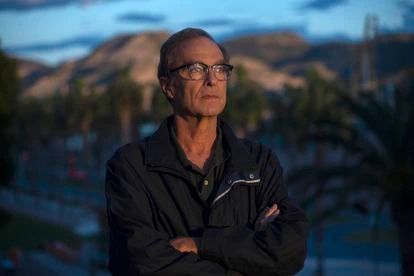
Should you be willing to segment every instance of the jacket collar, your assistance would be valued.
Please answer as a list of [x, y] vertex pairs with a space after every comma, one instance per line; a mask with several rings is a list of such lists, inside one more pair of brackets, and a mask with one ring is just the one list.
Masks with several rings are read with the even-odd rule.
[[[151, 136], [145, 140], [145, 152], [144, 159], [145, 165], [152, 167], [162, 167], [167, 169], [171, 169], [175, 171], [182, 172], [182, 167], [177, 160], [176, 154], [173, 143], [171, 140], [169, 132], [169, 126], [173, 124], [174, 117], [171, 115], [162, 122], [158, 130]], [[255, 167], [256, 163], [249, 151], [242, 141], [236, 137], [229, 125], [220, 118], [219, 119], [219, 123], [223, 136], [223, 140], [230, 153], [229, 166], [238, 169], [251, 169]]]

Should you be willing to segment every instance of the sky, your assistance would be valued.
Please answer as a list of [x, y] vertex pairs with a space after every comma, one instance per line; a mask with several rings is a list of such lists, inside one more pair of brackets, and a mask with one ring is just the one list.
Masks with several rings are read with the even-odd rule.
[[285, 31], [295, 31], [311, 43], [320, 43], [334, 40], [357, 41], [362, 38], [366, 15], [377, 15], [380, 33], [414, 33], [414, 0], [248, 0], [211, 0], [207, 1], [189, 0], [0, 0], [0, 47], [8, 53], [24, 58], [55, 66], [64, 61], [82, 58], [101, 43], [119, 34], [130, 34], [153, 30], [164, 30], [172, 33], [186, 27], [198, 27], [207, 30], [219, 41], [246, 34]]

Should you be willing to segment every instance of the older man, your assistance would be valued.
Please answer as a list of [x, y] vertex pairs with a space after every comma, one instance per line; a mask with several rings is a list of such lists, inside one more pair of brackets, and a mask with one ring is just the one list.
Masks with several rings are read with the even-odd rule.
[[229, 65], [226, 53], [204, 30], [188, 28], [172, 35], [161, 48], [158, 77], [161, 88], [173, 108], [173, 115], [165, 120], [155, 134], [139, 143], [134, 143], [121, 147], [108, 162], [106, 185], [107, 207], [110, 230], [110, 249], [109, 270], [115, 275], [221, 275], [225, 274], [264, 275], [292, 275], [302, 268], [306, 254], [307, 222], [304, 212], [291, 201], [282, 180], [282, 170], [276, 155], [263, 145], [247, 140], [238, 139], [227, 124], [219, 118], [226, 104], [226, 88], [233, 66]]

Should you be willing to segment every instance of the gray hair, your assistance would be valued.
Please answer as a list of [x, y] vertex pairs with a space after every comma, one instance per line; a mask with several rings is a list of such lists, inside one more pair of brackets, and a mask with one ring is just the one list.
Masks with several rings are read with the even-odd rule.
[[185, 41], [190, 40], [194, 38], [201, 37], [206, 37], [217, 45], [220, 49], [223, 55], [225, 62], [229, 62], [229, 57], [226, 50], [221, 45], [217, 43], [211, 35], [207, 32], [201, 29], [195, 28], [186, 28], [174, 34], [167, 39], [162, 46], [160, 50], [160, 60], [158, 66], [158, 79], [165, 77], [169, 77], [170, 72], [169, 71], [169, 59], [172, 52], [178, 45]]

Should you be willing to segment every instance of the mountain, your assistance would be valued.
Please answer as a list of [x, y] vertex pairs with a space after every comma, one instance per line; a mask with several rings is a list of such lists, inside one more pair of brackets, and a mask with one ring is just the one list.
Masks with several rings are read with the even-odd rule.
[[[346, 42], [331, 42], [319, 44], [310, 44], [295, 33], [284, 32], [280, 33], [273, 33], [261, 35], [252, 35], [233, 39], [224, 43], [229, 52], [258, 59], [266, 63], [273, 69], [287, 74], [291, 76], [303, 77], [311, 68], [316, 68], [326, 79], [332, 79], [338, 76], [345, 78], [350, 78], [350, 74], [359, 74], [361, 69], [361, 57], [363, 50], [367, 47], [364, 43]], [[380, 35], [376, 39], [370, 50], [376, 65], [376, 72], [379, 79], [387, 78], [404, 70], [410, 68], [414, 68], [414, 34], [395, 34], [391, 35]]]
[[414, 68], [414, 34], [395, 34], [393, 35], [386, 35], [379, 37], [376, 49], [378, 64], [378, 73], [379, 77], [385, 77], [396, 74], [400, 73], [404, 68]]
[[[166, 40], [169, 34], [165, 32], [148, 32], [137, 35], [120, 35], [99, 46], [89, 55], [81, 60], [68, 62], [64, 63], [38, 78], [28, 85], [24, 87], [25, 94], [35, 96], [45, 96], [50, 95], [58, 91], [64, 91], [68, 89], [68, 84], [76, 79], [82, 79], [87, 85], [91, 85], [95, 87], [99, 90], [103, 89], [112, 80], [119, 70], [128, 67], [133, 80], [143, 85], [154, 83], [156, 79], [160, 45]], [[27, 64], [21, 64], [20, 67], [27, 67]]]
[[261, 85], [265, 90], [270, 91], [279, 91], [283, 89], [285, 85], [296, 87], [304, 86], [304, 79], [300, 77], [291, 76], [283, 72], [279, 72], [270, 66], [259, 59], [241, 55], [239, 56], [232, 56], [231, 63], [235, 66], [242, 66], [247, 72], [250, 79], [255, 81]]
[[251, 35], [233, 39], [229, 41], [224, 42], [223, 46], [228, 50], [231, 55], [247, 56], [259, 59], [269, 64], [274, 64], [289, 59], [294, 59], [303, 55], [311, 46], [302, 38], [297, 34], [286, 32], [282, 32], [280, 33], [270, 33], [259, 35]]
[[[259, 34], [235, 38], [222, 43], [230, 54], [232, 63], [237, 66], [241, 65], [247, 69], [248, 77], [256, 81], [269, 91], [280, 91], [285, 85], [298, 86], [304, 85], [304, 76], [312, 68], [317, 70], [324, 78], [332, 80], [339, 76], [346, 79], [360, 70], [361, 53], [365, 47], [362, 43], [340, 42], [317, 44], [310, 44], [297, 34], [288, 32]], [[29, 61], [19, 60], [19, 75], [21, 76], [25, 95], [42, 96], [50, 95], [58, 91], [67, 91], [69, 82], [81, 78], [87, 85], [92, 85], [99, 90], [104, 89], [111, 81], [119, 70], [129, 66], [131, 78], [140, 84], [145, 85], [157, 83], [157, 68], [161, 44], [168, 38], [169, 34], [163, 31], [126, 35], [119, 35], [97, 47], [91, 54], [82, 59], [64, 63], [54, 68], [40, 65]], [[371, 51], [377, 65], [377, 74], [380, 79], [399, 74], [407, 68], [414, 68], [414, 33], [404, 35], [390, 35], [378, 37]]]
[[32, 61], [23, 59], [16, 57], [12, 57], [17, 61], [18, 67], [18, 71], [17, 73], [22, 82], [22, 86], [26, 88], [30, 86], [40, 78], [45, 75], [49, 73], [53, 70], [53, 68], [40, 63], [39, 63]]

